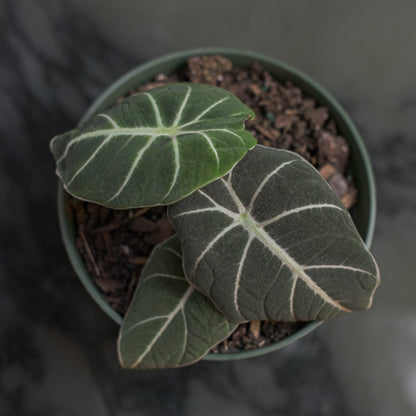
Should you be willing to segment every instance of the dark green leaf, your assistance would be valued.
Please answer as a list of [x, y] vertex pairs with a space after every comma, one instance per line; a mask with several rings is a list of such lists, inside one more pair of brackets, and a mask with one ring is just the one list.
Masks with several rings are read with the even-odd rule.
[[184, 270], [188, 281], [210, 298], [229, 320], [236, 322], [241, 322], [260, 319], [271, 319], [283, 321], [306, 321], [327, 319], [352, 310], [366, 309], [371, 305], [373, 293], [379, 282], [377, 265], [358, 234], [350, 216], [334, 193], [313, 167], [299, 156], [286, 151], [256, 146], [229, 174], [169, 208], [169, 216], [180, 240], [184, 255]]
[[244, 127], [244, 121], [250, 117], [254, 117], [254, 113], [229, 92], [220, 88], [200, 84], [180, 83], [166, 86], [131, 96], [105, 113], [96, 115], [78, 128], [55, 137], [51, 143], [51, 150], [56, 160], [58, 174], [68, 192], [80, 199], [92, 201], [111, 208], [127, 208], [143, 206], [166, 205], [179, 200], [227, 173], [255, 144], [255, 139]]
[[174, 236], [154, 249], [141, 275], [139, 285], [122, 324], [118, 342], [119, 359], [122, 367], [148, 369], [174, 367], [189, 365], [203, 357], [212, 347], [224, 339], [235, 329], [236, 325], [226, 321], [224, 317], [207, 298], [190, 286], [183, 276], [182, 263], [178, 238]]

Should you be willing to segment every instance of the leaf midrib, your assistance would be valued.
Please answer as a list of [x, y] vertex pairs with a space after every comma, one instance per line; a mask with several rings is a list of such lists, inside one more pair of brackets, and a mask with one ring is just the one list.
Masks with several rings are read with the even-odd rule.
[[[192, 134], [203, 134], [208, 132], [221, 131], [234, 135], [239, 138], [244, 145], [243, 139], [238, 134], [227, 128], [219, 128], [195, 130], [191, 130], [189, 131], [180, 129], [184, 126], [172, 126], [170, 127], [140, 127], [130, 128], [116, 127], [105, 129], [97, 130], [79, 135], [69, 141], [66, 146], [64, 151], [57, 161], [58, 165], [67, 155], [70, 147], [71, 147], [76, 143], [89, 138], [105, 135], [111, 135], [112, 137], [119, 136], [129, 136], [133, 137], [138, 136], [151, 136], [155, 138], [160, 137], [175, 137]], [[54, 140], [50, 143], [53, 144]], [[213, 147], [211, 143], [211, 148]]]
[[[127, 135], [140, 136], [148, 136], [146, 135], [157, 136], [164, 135], [169, 136], [173, 136], [177, 134], [180, 128], [176, 127], [136, 127], [132, 128], [124, 127], [116, 127], [106, 129], [96, 130], [87, 133], [83, 133], [75, 138], [79, 141], [86, 138], [98, 136], [107, 134], [110, 132], [114, 135], [118, 135], [123, 136]], [[67, 143], [70, 144], [71, 142]]]
[[[127, 135], [140, 136], [140, 135], [144, 136], [148, 135], [157, 136], [174, 136], [190, 134], [198, 134], [215, 131], [224, 131], [233, 134], [233, 131], [227, 128], [206, 128], [198, 130], [182, 130], [182, 126], [173, 126], [169, 127], [135, 127], [133, 128], [121, 127], [96, 130], [86, 133], [84, 133], [74, 138], [78, 141], [82, 140], [86, 138], [109, 134], [110, 131], [114, 135], [118, 135], [123, 136]], [[68, 144], [69, 145], [72, 141], [69, 141]]]

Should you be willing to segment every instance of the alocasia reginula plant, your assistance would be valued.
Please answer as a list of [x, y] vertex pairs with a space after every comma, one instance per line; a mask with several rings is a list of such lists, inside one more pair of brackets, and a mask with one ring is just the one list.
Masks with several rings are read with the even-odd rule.
[[57, 163], [57, 173], [67, 191], [75, 197], [116, 209], [162, 205], [168, 205], [168, 216], [177, 234], [155, 248], [143, 270], [134, 296], [121, 327], [118, 343], [119, 361], [125, 368], [162, 368], [188, 365], [202, 358], [211, 348], [230, 334], [238, 324], [253, 320], [303, 321], [324, 320], [347, 312], [370, 308], [379, 277], [377, 265], [361, 239], [348, 212], [326, 182], [312, 166], [298, 155], [284, 150], [255, 146], [256, 140], [244, 127], [244, 120], [254, 116], [253, 112], [228, 91], [203, 84], [178, 83], [136, 94], [104, 113], [98, 114], [77, 128], [54, 138], [50, 146]]

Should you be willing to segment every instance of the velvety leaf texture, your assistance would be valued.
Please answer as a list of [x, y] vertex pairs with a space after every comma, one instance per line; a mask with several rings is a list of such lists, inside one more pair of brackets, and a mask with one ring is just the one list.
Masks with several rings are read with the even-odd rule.
[[51, 150], [56, 160], [57, 172], [66, 190], [77, 198], [98, 203], [111, 208], [128, 208], [144, 206], [166, 205], [179, 200], [227, 173], [256, 143], [253, 135], [244, 129], [244, 121], [250, 117], [254, 117], [254, 113], [232, 94], [221, 88], [201, 84], [181, 83], [166, 86], [131, 96], [108, 111], [93, 117], [78, 128], [55, 137], [51, 142]]
[[298, 155], [287, 151], [256, 146], [229, 174], [169, 208], [169, 216], [179, 238], [184, 255], [184, 269], [186, 278], [215, 303], [228, 319], [235, 322], [271, 319], [281, 321], [306, 321], [327, 319], [349, 311], [365, 309], [371, 305], [373, 294], [379, 282], [377, 265], [359, 235], [349, 214], [329, 186], [312, 166]]
[[224, 339], [235, 329], [236, 325], [227, 321], [210, 300], [194, 289], [183, 276], [182, 263], [178, 238], [174, 236], [154, 249], [141, 275], [139, 284], [121, 327], [118, 343], [119, 360], [122, 366], [126, 368], [152, 369], [174, 367], [189, 365], [203, 357], [212, 347]]

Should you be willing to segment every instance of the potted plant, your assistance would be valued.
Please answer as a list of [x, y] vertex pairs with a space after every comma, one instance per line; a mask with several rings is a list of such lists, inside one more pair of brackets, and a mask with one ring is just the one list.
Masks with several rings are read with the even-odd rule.
[[[228, 336], [239, 323], [269, 319], [281, 321], [305, 321], [312, 322], [287, 339], [251, 355], [284, 345], [312, 330], [322, 320], [350, 311], [369, 308], [379, 280], [378, 269], [359, 234], [370, 243], [374, 224], [372, 176], [363, 146], [348, 118], [332, 98], [304, 75], [273, 60], [255, 54], [222, 50], [208, 51], [187, 52], [151, 62], [132, 72], [117, 82], [91, 107], [78, 127], [53, 139], [51, 146], [57, 165], [57, 172], [68, 192], [78, 198], [118, 209], [137, 207], [168, 205], [168, 214], [177, 234], [154, 249], [143, 271], [132, 302], [121, 327], [118, 349], [121, 364], [126, 367], [153, 368], [187, 365], [203, 357], [210, 348]], [[354, 214], [357, 230], [344, 206], [317, 171], [301, 157], [285, 150], [257, 146], [254, 138], [244, 127], [244, 121], [255, 115], [231, 93], [219, 88], [199, 84], [177, 83], [136, 94], [114, 106], [115, 102], [134, 88], [152, 80], [159, 73], [176, 71], [190, 56], [219, 53], [232, 59], [242, 67], [256, 59], [276, 77], [292, 80], [309, 95], [326, 104], [352, 148], [352, 162], [360, 194], [360, 205]], [[87, 288], [112, 317], [120, 321], [120, 316], [106, 304], [86, 273], [75, 247], [69, 215], [65, 214], [65, 197], [61, 188], [59, 201], [62, 231], [70, 256]]]

